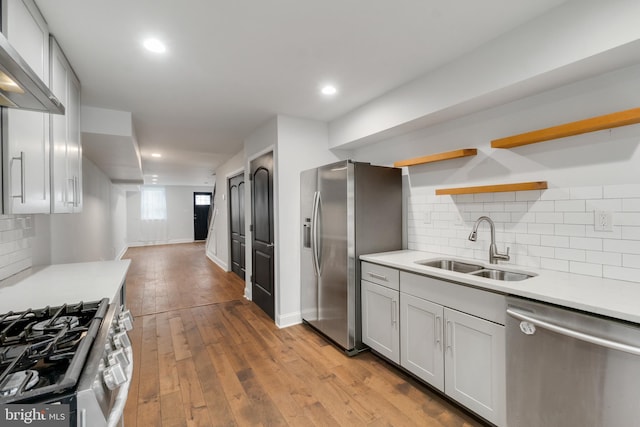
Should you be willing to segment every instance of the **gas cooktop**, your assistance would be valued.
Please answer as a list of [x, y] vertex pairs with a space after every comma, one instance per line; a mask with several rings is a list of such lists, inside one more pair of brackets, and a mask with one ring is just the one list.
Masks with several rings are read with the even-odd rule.
[[34, 402], [46, 396], [62, 393], [75, 386], [81, 373], [90, 348], [96, 336], [109, 305], [109, 299], [94, 302], [71, 304], [53, 307], [0, 314], [0, 404], [16, 402]]

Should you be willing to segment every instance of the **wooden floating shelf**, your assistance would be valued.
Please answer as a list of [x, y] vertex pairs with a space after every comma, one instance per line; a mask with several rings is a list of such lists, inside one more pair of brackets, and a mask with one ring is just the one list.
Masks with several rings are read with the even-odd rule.
[[435, 192], [436, 195], [452, 195], [467, 194], [486, 193], [499, 192], [522, 191], [547, 189], [548, 187], [546, 181], [538, 181], [534, 182], [529, 182], [509, 184], [488, 185], [484, 186], [466, 187], [442, 189], [437, 189]]
[[640, 123], [640, 108], [632, 109], [590, 118], [521, 134], [504, 138], [494, 140], [490, 143], [492, 148], [511, 148], [571, 136], [628, 125]]
[[420, 164], [430, 163], [435, 162], [464, 157], [473, 156], [477, 155], [477, 149], [473, 148], [467, 148], [465, 149], [460, 149], [452, 151], [434, 154], [426, 156], [414, 158], [406, 160], [400, 161], [394, 163], [394, 167], [412, 166]]

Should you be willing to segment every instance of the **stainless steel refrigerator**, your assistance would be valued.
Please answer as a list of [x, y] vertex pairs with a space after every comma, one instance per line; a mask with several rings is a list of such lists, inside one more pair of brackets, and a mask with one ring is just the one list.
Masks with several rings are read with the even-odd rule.
[[304, 322], [316, 329], [352, 356], [365, 347], [361, 340], [360, 279], [360, 267], [359, 256], [363, 254], [402, 249], [402, 178], [400, 169], [385, 167], [350, 161], [336, 163], [301, 172], [301, 311]]

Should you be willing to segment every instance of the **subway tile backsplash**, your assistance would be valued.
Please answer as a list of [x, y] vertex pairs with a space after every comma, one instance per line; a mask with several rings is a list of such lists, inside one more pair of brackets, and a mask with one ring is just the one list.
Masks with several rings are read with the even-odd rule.
[[[408, 233], [408, 249], [431, 251], [456, 256], [487, 260], [490, 237], [488, 225], [484, 221], [479, 229], [477, 242], [470, 242], [467, 237], [476, 219], [484, 215], [489, 216], [496, 223], [496, 238], [499, 251], [504, 253], [506, 245], [510, 247], [511, 263], [526, 266], [636, 282], [640, 283], [640, 185], [621, 185], [578, 187], [530, 191], [442, 196], [435, 196], [432, 189], [412, 187], [407, 201]], [[612, 213], [612, 229], [608, 231], [597, 230], [595, 225], [596, 211]]]
[[4, 279], [11, 276], [32, 266], [32, 243], [34, 232], [33, 218], [28, 215], [0, 215], [0, 280]]

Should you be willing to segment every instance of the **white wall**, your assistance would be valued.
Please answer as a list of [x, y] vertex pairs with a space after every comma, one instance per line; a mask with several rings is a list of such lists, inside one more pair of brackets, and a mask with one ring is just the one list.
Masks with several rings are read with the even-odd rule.
[[126, 191], [123, 187], [113, 184], [111, 194], [111, 220], [113, 253], [115, 254], [115, 259], [120, 259], [124, 254], [128, 248], [127, 231], [127, 218]]
[[212, 236], [209, 236], [209, 243], [207, 247], [207, 256], [219, 266], [226, 271], [230, 271], [229, 233], [228, 216], [228, 185], [227, 181], [229, 177], [243, 170], [245, 161], [244, 151], [243, 149], [225, 163], [216, 169], [216, 195], [214, 201], [216, 213], [215, 223], [213, 225]]
[[56, 214], [48, 215], [50, 222], [51, 263], [53, 264], [116, 259], [116, 255], [113, 244], [112, 237], [111, 199], [112, 185], [108, 177], [93, 164], [89, 159], [83, 158], [83, 209], [81, 213], [71, 214]]
[[[535, 267], [634, 281], [640, 281], [640, 134], [640, 125], [628, 126], [505, 150], [490, 148], [490, 140], [519, 133], [640, 106], [640, 64], [570, 85], [449, 122], [426, 128], [355, 151], [355, 158], [387, 165], [399, 160], [461, 148], [478, 148], [478, 156], [410, 167], [405, 180], [409, 248], [482, 259], [488, 258], [488, 231], [483, 227], [476, 244], [466, 240], [474, 221], [481, 215], [488, 215], [496, 221], [498, 246], [503, 252], [506, 245], [511, 247], [512, 263]], [[454, 196], [434, 196], [436, 188], [548, 180], [549, 190], [543, 191], [496, 193]], [[597, 209], [613, 212], [614, 231], [595, 231], [593, 214]]]
[[276, 257], [280, 272], [276, 296], [278, 300], [277, 324], [282, 327], [301, 322], [300, 301], [300, 172], [315, 167], [341, 160], [345, 154], [339, 155], [327, 150], [328, 140], [328, 128], [326, 123], [316, 121], [285, 116], [277, 116], [278, 134], [276, 168], [278, 179], [277, 227]]
[[129, 246], [140, 246], [162, 244], [184, 243], [194, 241], [193, 192], [212, 192], [212, 187], [186, 186], [164, 186], [165, 190], [167, 213], [167, 220], [141, 221], [141, 191], [127, 191], [126, 199], [127, 211], [127, 234]]

